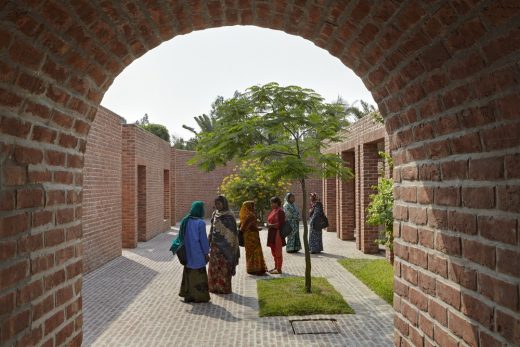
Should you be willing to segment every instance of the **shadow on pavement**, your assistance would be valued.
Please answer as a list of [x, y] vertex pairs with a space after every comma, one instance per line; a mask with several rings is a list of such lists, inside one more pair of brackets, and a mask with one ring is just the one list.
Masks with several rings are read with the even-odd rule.
[[[249, 307], [253, 309], [258, 310], [258, 301], [256, 297], [244, 296], [240, 294], [236, 293], [231, 293], [233, 294], [221, 295], [217, 295], [221, 298], [227, 300], [232, 301], [235, 303], [240, 305]], [[214, 295], [216, 294], [211, 294]]]
[[110, 326], [111, 322], [117, 320], [120, 315], [124, 313], [136, 298], [147, 286], [158, 273], [150, 268], [133, 261], [125, 257], [119, 257], [100, 268], [85, 276], [83, 284], [83, 306], [85, 339], [82, 345], [87, 346], [95, 342], [98, 337]]
[[[177, 231], [173, 230], [166, 231], [157, 235], [154, 239], [159, 239], [159, 243], [155, 242], [139, 242], [137, 248], [129, 249], [125, 249], [125, 251], [141, 256], [156, 262], [163, 262], [178, 261], [172, 253], [168, 251], [173, 241], [177, 234]], [[155, 248], [151, 245], [156, 245], [159, 244], [160, 249]]]
[[222, 320], [229, 322], [236, 322], [241, 320], [235, 316], [223, 307], [215, 304], [211, 302], [207, 303], [185, 303], [191, 306], [191, 310], [187, 311], [192, 314], [201, 316], [205, 316]]

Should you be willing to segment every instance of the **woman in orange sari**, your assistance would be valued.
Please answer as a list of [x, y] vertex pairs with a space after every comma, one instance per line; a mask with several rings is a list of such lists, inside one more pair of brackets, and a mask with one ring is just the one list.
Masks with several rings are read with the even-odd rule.
[[253, 201], [244, 202], [240, 211], [240, 232], [242, 232], [244, 240], [244, 244], [246, 255], [246, 269], [248, 274], [257, 275], [266, 275], [267, 269], [263, 255], [259, 235], [260, 228], [258, 226], [257, 221], [257, 217], [255, 213], [255, 206]]

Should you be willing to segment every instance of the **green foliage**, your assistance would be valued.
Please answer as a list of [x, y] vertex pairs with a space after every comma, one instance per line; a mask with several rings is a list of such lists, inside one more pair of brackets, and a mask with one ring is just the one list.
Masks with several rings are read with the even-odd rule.
[[170, 142], [170, 137], [168, 129], [163, 125], [159, 124], [147, 123], [145, 124], [139, 124], [139, 127], [150, 132], [155, 135], [168, 142]]
[[[223, 101], [216, 107], [214, 131], [198, 133], [197, 155], [190, 161], [209, 171], [234, 159], [257, 159], [272, 180], [286, 179], [300, 181], [304, 198], [303, 205], [306, 205], [307, 194], [305, 180], [311, 177], [338, 177], [342, 179], [348, 179], [352, 177], [351, 169], [344, 167], [340, 157], [333, 154], [324, 154], [320, 151], [327, 144], [341, 141], [339, 131], [348, 126], [344, 106], [339, 103], [327, 104], [321, 96], [312, 90], [294, 86], [281, 87], [276, 83], [269, 83], [262, 86], [254, 86], [247, 89], [245, 93], [235, 93], [233, 98]], [[311, 263], [307, 237], [308, 231], [306, 208], [301, 212], [304, 226], [304, 243], [306, 267], [305, 273], [307, 293], [311, 291]]]
[[385, 246], [393, 251], [393, 179], [385, 178], [383, 177], [379, 179], [377, 186], [371, 187], [378, 192], [370, 195], [370, 202], [367, 211], [367, 216], [366, 223], [373, 226], [383, 225], [383, 228], [381, 238], [375, 242]]
[[263, 168], [258, 160], [244, 160], [239, 167], [235, 168], [235, 173], [225, 177], [219, 189], [219, 193], [225, 195], [229, 202], [235, 209], [239, 209], [244, 201], [253, 200], [257, 209], [258, 214], [263, 220], [264, 211], [269, 209], [270, 204], [269, 199], [274, 196], [283, 197], [291, 185], [287, 179], [273, 180]]
[[197, 148], [197, 156], [192, 160], [206, 170], [212, 170], [219, 165], [223, 165], [235, 158], [259, 159], [273, 178], [304, 179], [314, 176], [323, 176], [330, 177], [338, 175], [345, 179], [353, 177], [350, 169], [344, 167], [339, 157], [333, 154], [322, 154], [321, 150], [326, 142], [340, 142], [338, 132], [348, 125], [342, 105], [324, 103], [323, 98], [312, 90], [294, 86], [282, 87], [275, 83], [270, 83], [263, 86], [252, 86], [244, 94], [236, 93], [233, 98], [224, 101], [217, 107], [217, 116], [214, 131], [200, 133]]
[[[194, 119], [199, 127], [201, 132], [210, 132], [214, 130], [216, 119], [218, 118], [218, 114], [219, 106], [224, 102], [224, 98], [221, 96], [217, 96], [217, 97], [211, 106], [210, 115], [203, 114], [199, 116], [195, 116]], [[199, 132], [195, 130], [195, 128], [185, 125], [181, 127], [188, 130], [196, 135], [198, 135]]]
[[134, 123], [137, 125], [144, 125], [149, 124], [149, 117], [147, 113], [145, 113], [143, 117], [139, 120], [138, 120]]
[[392, 306], [393, 302], [393, 280], [394, 274], [392, 265], [385, 260], [381, 259], [374, 260], [368, 259], [340, 259], [338, 262], [366, 285], [379, 296]]
[[[393, 190], [393, 179], [384, 177], [385, 171], [385, 166], [383, 166], [377, 185], [372, 187], [372, 189], [376, 190], [376, 193], [370, 195], [370, 202], [367, 208], [367, 214], [366, 223], [373, 226], [383, 225], [383, 229], [379, 239], [374, 242], [383, 245], [393, 252], [393, 207], [394, 203]], [[390, 170], [393, 168], [393, 159], [388, 153], [379, 151], [379, 156], [383, 158], [385, 165], [388, 165]]]
[[171, 139], [173, 144], [173, 148], [183, 150], [195, 151], [197, 143], [197, 139], [195, 137], [187, 140], [185, 140], [181, 137], [177, 137], [173, 135], [172, 134]]
[[[349, 119], [353, 119], [355, 121], [364, 118], [365, 116], [369, 116], [373, 118], [376, 122], [380, 123], [384, 123], [384, 119], [378, 109], [374, 106], [365, 101], [361, 100], [356, 101], [350, 105], [346, 102], [339, 96], [337, 102], [344, 105], [346, 114]], [[361, 107], [355, 106], [358, 101], [361, 105]]]
[[354, 310], [347, 304], [343, 298], [325, 278], [313, 278], [313, 293], [308, 295], [305, 291], [305, 282], [303, 277], [288, 277], [257, 281], [257, 288], [259, 304], [259, 314], [261, 317], [270, 316], [293, 316], [323, 314], [353, 314]]

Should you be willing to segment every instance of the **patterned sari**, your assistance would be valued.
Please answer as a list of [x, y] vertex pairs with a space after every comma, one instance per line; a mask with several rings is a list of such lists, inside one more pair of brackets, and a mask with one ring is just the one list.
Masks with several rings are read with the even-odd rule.
[[286, 252], [293, 253], [297, 252], [302, 249], [300, 240], [299, 229], [300, 213], [298, 209], [294, 203], [290, 203], [289, 199], [293, 194], [288, 192], [285, 198], [285, 202], [283, 207], [286, 215], [286, 222], [290, 224], [293, 231], [287, 238]]
[[254, 209], [254, 201], [245, 201], [240, 211], [240, 228], [244, 237], [244, 244], [246, 255], [246, 269], [248, 274], [259, 275], [266, 275], [267, 269], [263, 255], [259, 234], [260, 229], [257, 225], [257, 218]]
[[323, 251], [322, 230], [317, 227], [316, 222], [324, 216], [324, 212], [322, 203], [318, 200], [316, 192], [311, 194], [313, 198], [309, 212], [310, 219], [309, 226], [310, 224], [310, 229], [309, 244], [311, 253], [319, 253]]
[[215, 211], [211, 220], [210, 241], [210, 259], [208, 269], [208, 278], [209, 290], [211, 293], [224, 294], [228, 294], [232, 292], [232, 285], [231, 278], [235, 275], [240, 253], [238, 241], [238, 231], [235, 218], [228, 207], [227, 200], [222, 197], [218, 198], [223, 201], [224, 207], [221, 211]]

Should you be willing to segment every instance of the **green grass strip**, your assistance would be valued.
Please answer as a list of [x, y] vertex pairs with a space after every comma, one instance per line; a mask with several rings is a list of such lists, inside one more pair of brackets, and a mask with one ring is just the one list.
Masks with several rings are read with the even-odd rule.
[[394, 274], [392, 265], [388, 261], [376, 259], [377, 260], [367, 259], [340, 259], [338, 262], [374, 292], [388, 303], [392, 305], [393, 303], [393, 278]]
[[352, 314], [354, 311], [343, 298], [325, 278], [317, 277], [312, 277], [312, 294], [305, 293], [304, 277], [286, 277], [284, 278], [261, 280], [257, 280], [257, 286], [259, 305], [260, 309], [259, 313], [260, 317], [273, 316], [293, 316], [323, 314]]

